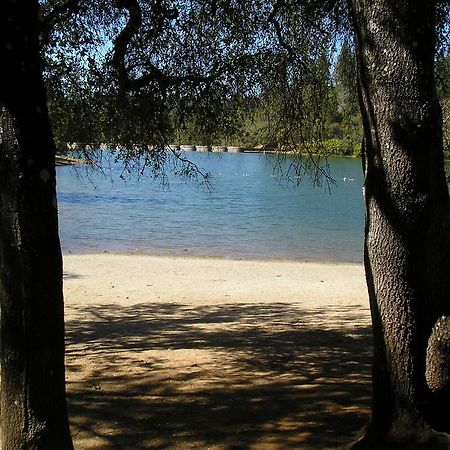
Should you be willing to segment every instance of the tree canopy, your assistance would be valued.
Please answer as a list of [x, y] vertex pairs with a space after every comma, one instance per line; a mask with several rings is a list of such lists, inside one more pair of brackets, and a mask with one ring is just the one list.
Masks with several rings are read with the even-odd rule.
[[[210, 1], [66, 1], [48, 0], [41, 2], [41, 37], [45, 58], [45, 71], [53, 129], [60, 147], [69, 142], [105, 143], [143, 150], [150, 146], [163, 147], [169, 143], [195, 143], [205, 145], [224, 143], [250, 146], [260, 144], [298, 151], [359, 155], [362, 131], [358, 108], [353, 38], [345, 3], [340, 1], [315, 2], [284, 1], [232, 2]], [[440, 27], [438, 61], [443, 106], [447, 105], [448, 61], [448, 2], [439, 2]]]
[[[151, 146], [162, 148], [169, 143], [192, 142], [209, 145], [215, 143], [261, 143], [292, 149], [302, 143], [316, 146], [323, 136], [326, 119], [335, 100], [332, 88], [332, 61], [341, 38], [349, 27], [341, 2], [268, 2], [176, 1], [66, 2], [44, 1], [42, 5], [43, 43], [50, 110], [54, 131], [59, 142], [111, 143], [141, 152]], [[165, 158], [161, 153], [153, 152], [153, 157]]]

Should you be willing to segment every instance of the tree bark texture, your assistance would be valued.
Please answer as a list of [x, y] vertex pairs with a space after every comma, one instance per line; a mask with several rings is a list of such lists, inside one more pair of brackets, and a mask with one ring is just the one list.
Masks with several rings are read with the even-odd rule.
[[450, 448], [447, 434], [450, 430], [450, 406], [448, 366], [450, 362], [450, 264], [449, 200], [443, 162], [441, 113], [435, 90], [434, 69], [435, 43], [435, 3], [418, 0], [350, 0], [349, 5], [355, 32], [357, 54], [359, 95], [364, 128], [363, 158], [364, 162], [366, 219], [365, 232], [365, 265], [374, 333], [373, 388], [372, 419], [365, 436], [354, 448]]
[[50, 127], [41, 70], [38, 36], [38, 0], [16, 0], [0, 2], [0, 60], [2, 64], [2, 80], [0, 84], [0, 236], [1, 366], [1, 434], [2, 448], [6, 450], [25, 449], [37, 449], [60, 450], [73, 449], [66, 411], [64, 369], [64, 321], [62, 283], [62, 262], [57, 224], [56, 192], [54, 159], [55, 149]]

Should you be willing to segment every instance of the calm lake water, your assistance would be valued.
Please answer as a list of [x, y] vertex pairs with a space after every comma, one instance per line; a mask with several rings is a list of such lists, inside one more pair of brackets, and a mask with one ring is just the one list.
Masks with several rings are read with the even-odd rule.
[[274, 169], [276, 161], [273, 156], [242, 153], [205, 154], [192, 152], [187, 154], [189, 158], [212, 175], [212, 190], [208, 191], [193, 183], [170, 177], [170, 190], [150, 178], [121, 180], [121, 166], [114, 167], [104, 175], [98, 172], [89, 172], [89, 179], [84, 168], [58, 167], [57, 172], [60, 230], [63, 252], [85, 253], [90, 252], [136, 252], [163, 255], [177, 254], [233, 258], [280, 259], [359, 262], [362, 258], [364, 213], [363, 208], [361, 163], [355, 159], [336, 158], [329, 161], [331, 173], [337, 184], [329, 186], [315, 187], [306, 179], [298, 188], [275, 175]]

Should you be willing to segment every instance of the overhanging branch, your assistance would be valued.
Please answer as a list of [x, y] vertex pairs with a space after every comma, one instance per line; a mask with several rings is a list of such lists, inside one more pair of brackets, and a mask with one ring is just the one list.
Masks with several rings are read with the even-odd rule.
[[268, 17], [268, 22], [272, 24], [275, 30], [278, 42], [281, 48], [285, 50], [288, 56], [288, 61], [291, 63], [295, 62], [299, 64], [305, 72], [310, 74], [314, 79], [316, 78], [312, 72], [310, 68], [303, 60], [296, 57], [297, 53], [291, 45], [284, 39], [280, 22], [278, 21], [276, 17], [280, 10], [289, 6], [285, 0], [277, 0], [272, 9]]
[[116, 0], [116, 6], [121, 9], [126, 9], [129, 15], [127, 23], [117, 37], [114, 44], [114, 52], [112, 60], [112, 64], [115, 69], [120, 89], [125, 92], [136, 91], [143, 88], [153, 82], [158, 82], [162, 87], [177, 86], [185, 82], [191, 82], [197, 84], [208, 83], [217, 78], [225, 72], [225, 68], [215, 68], [210, 75], [190, 74], [182, 76], [173, 76], [165, 74], [163, 71], [151, 63], [147, 61], [148, 73], [144, 74], [137, 78], [130, 78], [125, 61], [126, 54], [130, 43], [133, 38], [137, 33], [142, 24], [142, 12], [138, 0]]
[[48, 41], [51, 33], [55, 26], [71, 15], [75, 14], [79, 11], [81, 6], [82, 0], [67, 0], [67, 1], [53, 8], [45, 15], [41, 16], [40, 21], [40, 36], [42, 44], [45, 45]]
[[279, 43], [282, 48], [285, 49], [288, 54], [290, 61], [294, 60], [295, 56], [294, 52], [292, 48], [285, 40], [282, 34], [282, 30], [280, 24], [276, 18], [276, 16], [280, 10], [286, 6], [285, 0], [278, 0], [273, 7], [272, 11], [269, 15], [268, 20], [273, 26], [275, 30], [277, 37]]

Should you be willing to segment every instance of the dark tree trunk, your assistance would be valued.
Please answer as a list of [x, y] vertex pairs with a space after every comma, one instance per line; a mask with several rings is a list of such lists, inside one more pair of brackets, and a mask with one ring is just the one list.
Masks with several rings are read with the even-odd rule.
[[435, 92], [434, 69], [435, 43], [435, 3], [418, 0], [350, 0], [349, 4], [356, 36], [359, 93], [364, 129], [364, 162], [366, 217], [365, 242], [365, 265], [374, 332], [373, 393], [372, 420], [364, 436], [354, 448], [450, 448], [450, 441], [445, 433], [450, 432], [450, 395], [449, 376], [450, 344], [449, 321], [445, 318], [450, 315], [450, 252], [449, 201], [443, 162], [441, 113]]
[[2, 80], [0, 86], [0, 277], [1, 327], [1, 437], [3, 449], [35, 449], [64, 450], [73, 448], [67, 419], [64, 374], [64, 328], [62, 282], [62, 262], [57, 225], [54, 157], [55, 149], [50, 127], [41, 70], [38, 37], [38, 0], [1, 1], [0, 8], [0, 58], [2, 70]]

